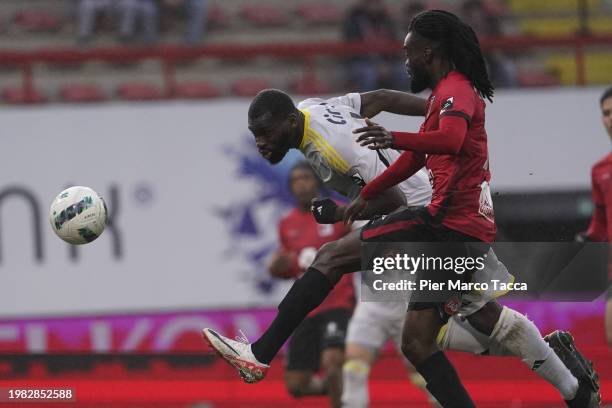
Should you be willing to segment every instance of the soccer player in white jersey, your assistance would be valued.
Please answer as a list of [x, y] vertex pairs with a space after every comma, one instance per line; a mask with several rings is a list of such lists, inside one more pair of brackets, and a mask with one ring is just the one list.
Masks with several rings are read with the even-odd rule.
[[[315, 170], [328, 186], [349, 197], [354, 196], [364, 183], [373, 179], [398, 157], [399, 153], [392, 150], [381, 151], [380, 155], [366, 152], [348, 136], [348, 129], [354, 127], [356, 122], [361, 123], [362, 119], [360, 113], [361, 97], [357, 92], [330, 99], [311, 98], [300, 102], [297, 107], [305, 114], [308, 121], [309, 130], [305, 134], [300, 149], [308, 159]], [[347, 334], [343, 375], [343, 384], [342, 405], [347, 408], [360, 407], [367, 407], [369, 403], [368, 384], [369, 371], [377, 353], [387, 340], [392, 340], [401, 353], [401, 334], [407, 305], [402, 302], [359, 302], [349, 323]], [[408, 206], [420, 206], [428, 204], [431, 197], [431, 188], [426, 171], [424, 169], [399, 186]], [[343, 114], [353, 120], [344, 120], [340, 111], [346, 111], [348, 107], [352, 112]], [[417, 375], [415, 379], [416, 386], [423, 379]], [[339, 176], [343, 173], [347, 174], [350, 179]], [[334, 149], [338, 154], [332, 154]]]
[[[309, 160], [311, 165], [328, 186], [349, 197], [354, 196], [364, 183], [373, 179], [398, 157], [398, 152], [391, 150], [381, 151], [380, 155], [365, 151], [347, 135], [348, 129], [354, 127], [356, 122], [363, 121], [360, 114], [361, 96], [356, 93], [329, 99], [313, 98], [302, 101], [297, 106], [306, 116], [309, 130], [305, 134], [300, 149]], [[378, 352], [387, 340], [392, 340], [401, 353], [401, 334], [407, 305], [402, 302], [359, 302], [350, 321], [347, 333], [343, 377], [342, 406], [348, 408], [365, 407], [369, 405], [368, 381], [370, 368]], [[431, 188], [425, 169], [398, 186], [406, 200], [406, 206], [425, 206], [431, 199]], [[414, 382], [418, 385], [420, 376], [416, 375]], [[342, 113], [353, 120], [343, 120]], [[341, 177], [342, 172], [351, 178]], [[352, 111], [346, 115], [347, 108]], [[333, 149], [339, 154], [332, 154]]]
[[[303, 102], [296, 108], [289, 96], [278, 90], [264, 90], [255, 97], [249, 110], [249, 127], [255, 136], [256, 144], [261, 155], [272, 164], [280, 162], [290, 148], [299, 148], [326, 185], [349, 197], [356, 196], [364, 184], [376, 177], [397, 154], [391, 149], [380, 153], [356, 145], [352, 130], [364, 126], [363, 117], [371, 117], [383, 111], [407, 115], [421, 116], [425, 114], [425, 100], [406, 93], [394, 91], [376, 91], [363, 94], [352, 94], [328, 100], [312, 99]], [[338, 241], [326, 244], [319, 251], [316, 259], [304, 276], [296, 281], [279, 306], [277, 316], [262, 336], [254, 343], [246, 344], [229, 339], [210, 329], [204, 329], [204, 337], [220, 356], [237, 369], [244, 381], [253, 383], [263, 379], [271, 361], [303, 318], [323, 300], [343, 274], [360, 270], [360, 244], [358, 232], [354, 231]], [[486, 350], [492, 355], [512, 355], [518, 357], [537, 373], [557, 388], [565, 398], [577, 392], [578, 386], [589, 381], [596, 382], [592, 372], [582, 370], [574, 351], [562, 354], [563, 362], [544, 341], [535, 325], [524, 316], [513, 310], [505, 307], [490, 336], [479, 333], [466, 321], [453, 317], [439, 338], [442, 348], [481, 353]], [[368, 203], [368, 212], [359, 215], [366, 220], [377, 214], [386, 214], [403, 205], [410, 194], [408, 184], [390, 189]], [[464, 297], [461, 307], [462, 316], [470, 319], [474, 316], [485, 319], [490, 306], [500, 307], [495, 301], [495, 293], [472, 293]], [[343, 218], [345, 208], [335, 206], [331, 200], [324, 200], [313, 205], [314, 215], [322, 221], [334, 222]], [[508, 275], [503, 265], [496, 263], [485, 268], [488, 274], [497, 273]], [[412, 176], [409, 183], [423, 183]]]

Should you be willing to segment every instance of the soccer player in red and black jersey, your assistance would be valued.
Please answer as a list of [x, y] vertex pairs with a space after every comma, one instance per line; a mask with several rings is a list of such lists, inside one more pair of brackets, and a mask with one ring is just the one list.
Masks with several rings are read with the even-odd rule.
[[[310, 312], [305, 320], [298, 326], [290, 340], [286, 361], [285, 382], [288, 390], [295, 398], [311, 395], [329, 395], [332, 406], [339, 406], [342, 392], [342, 368], [344, 360], [344, 345], [347, 328], [355, 301], [353, 282], [350, 275], [345, 275], [338, 283], [326, 299], [317, 308]], [[275, 253], [269, 266], [270, 275], [284, 279], [298, 279], [312, 262], [318, 249], [325, 243], [337, 240], [348, 233], [350, 229], [343, 223], [329, 224], [318, 224], [310, 210], [312, 200], [320, 196], [320, 182], [311, 167], [305, 162], [299, 162], [289, 172], [289, 187], [298, 205], [280, 220], [279, 227], [279, 250]], [[314, 375], [320, 368], [324, 375], [323, 381]]]
[[[612, 152], [609, 153], [592, 166], [592, 198], [595, 207], [589, 228], [582, 236], [585, 240], [594, 241], [612, 242]], [[608, 88], [603, 94], [600, 99], [600, 105], [602, 113], [602, 122], [610, 138], [612, 138], [612, 88]], [[608, 343], [612, 348], [612, 283], [610, 283], [606, 296], [607, 300], [605, 319], [605, 326]], [[612, 275], [609, 279], [612, 281]]]
[[[449, 13], [433, 10], [418, 14], [412, 22], [406, 44], [413, 89], [435, 89], [443, 101], [422, 101], [412, 95], [404, 95], [390, 104], [389, 92], [361, 95], [361, 115], [371, 117], [382, 110], [411, 115], [428, 115], [425, 126], [436, 117], [437, 129], [418, 134], [427, 137], [429, 155], [450, 156], [433, 158], [431, 176], [434, 183], [434, 201], [426, 208], [395, 212], [383, 220], [374, 221], [361, 231], [371, 239], [384, 238], [396, 234], [399, 241], [464, 241], [481, 242], [485, 248], [495, 235], [494, 218], [488, 186], [489, 176], [484, 127], [484, 102], [480, 97], [491, 97], [493, 89], [489, 81], [478, 42], [471, 28]], [[438, 351], [435, 339], [442, 322], [452, 313], [460, 312], [472, 326], [487, 336], [491, 354], [519, 356], [532, 370], [557, 387], [570, 407], [598, 407], [599, 395], [597, 378], [592, 369], [584, 364], [568, 333], [556, 332], [546, 337], [550, 346], [542, 339], [536, 326], [524, 316], [493, 301], [469, 301], [466, 296], [453, 304], [427, 303], [413, 305], [406, 320], [402, 350], [427, 381], [427, 388], [444, 407], [470, 408], [474, 405], [444, 354]], [[236, 369], [246, 382], [255, 383], [263, 379], [274, 356], [306, 316], [322, 302], [344, 275], [361, 269], [359, 231], [353, 231], [340, 239], [322, 246], [312, 264], [295, 283], [278, 306], [278, 314], [260, 338], [252, 343], [234, 341], [208, 328], [203, 329], [204, 337], [217, 353]], [[249, 122], [263, 157], [273, 164], [278, 163], [290, 148], [300, 146], [305, 118], [286, 94], [276, 91], [262, 92], [253, 101], [249, 109]], [[368, 194], [373, 194], [386, 183], [373, 179], [365, 188], [368, 206], [362, 198], [349, 207], [327, 208], [321, 200], [312, 209], [318, 217], [327, 212], [335, 222], [345, 214], [347, 219], [369, 219], [376, 214], [388, 214], [400, 205], [388, 194], [392, 189], [372, 199]], [[375, 148], [392, 146], [394, 136], [371, 122], [363, 142]], [[408, 159], [409, 165], [406, 170], [407, 156], [416, 156], [408, 150], [403, 159], [389, 167], [390, 175], [399, 168], [408, 174], [416, 167], [425, 165], [424, 160]], [[447, 76], [453, 80], [447, 90], [437, 90]], [[462, 154], [461, 146], [470, 146], [469, 155]], [[471, 99], [473, 107], [464, 100], [454, 101], [458, 97]], [[456, 185], [461, 185], [462, 191], [456, 192]], [[456, 173], [457, 165], [465, 170]], [[465, 336], [455, 343], [464, 343]], [[447, 214], [446, 225], [441, 222]]]
[[[409, 177], [424, 166], [428, 169], [433, 190], [432, 201], [425, 207], [406, 209], [372, 221], [362, 229], [361, 241], [388, 242], [482, 242], [484, 248], [495, 239], [496, 229], [489, 185], [490, 178], [485, 121], [485, 98], [492, 101], [493, 87], [489, 80], [478, 41], [472, 29], [451, 13], [434, 10], [418, 14], [412, 21], [404, 43], [407, 68], [411, 76], [411, 91], [417, 93], [427, 89], [433, 90], [426, 107], [426, 117], [418, 133], [392, 132], [368, 120], [367, 127], [353, 131], [359, 134], [358, 142], [373, 149], [395, 148], [405, 151], [384, 173], [367, 184], [345, 212], [346, 221], [367, 210], [369, 200], [374, 199], [386, 190]], [[460, 312], [474, 328], [493, 339], [503, 340], [514, 318], [494, 300], [475, 312], [462, 313], [461, 308], [467, 307], [463, 293], [458, 290], [441, 303], [411, 298], [404, 326], [402, 350], [426, 381], [428, 389], [444, 407], [475, 407], [450, 362], [436, 344], [436, 337], [442, 325], [450, 315]], [[536, 370], [547, 364], [546, 369], [567, 378], [567, 382], [561, 389], [569, 407], [599, 407], [599, 387], [594, 373], [574, 347], [569, 333], [555, 332], [546, 339], [568, 368], [543, 348], [536, 330], [529, 329], [521, 342], [546, 358], [535, 360], [532, 368]], [[434, 278], [444, 281], [458, 276], [451, 270], [445, 277], [443, 271], [436, 271]]]

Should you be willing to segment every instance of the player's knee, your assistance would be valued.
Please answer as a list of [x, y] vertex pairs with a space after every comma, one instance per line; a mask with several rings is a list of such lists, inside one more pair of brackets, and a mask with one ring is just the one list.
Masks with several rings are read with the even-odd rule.
[[327, 376], [333, 375], [334, 376], [340, 376], [342, 371], [342, 367], [344, 362], [344, 354], [341, 348], [329, 350], [324, 354], [321, 365]]
[[470, 324], [480, 332], [488, 336], [491, 335], [502, 315], [502, 306], [495, 301], [491, 301], [479, 310], [466, 318]]
[[402, 353], [412, 364], [417, 365], [427, 357], [431, 348], [430, 346], [425, 344], [419, 339], [414, 337], [402, 338], [401, 349]]
[[371, 365], [375, 358], [376, 351], [372, 348], [349, 342], [347, 342], [345, 350], [345, 359], [346, 361], [355, 359], [360, 360], [369, 365]]
[[345, 380], [350, 379], [357, 382], [361, 385], [365, 383], [369, 374], [371, 366], [367, 362], [360, 359], [354, 358], [347, 359], [343, 364], [342, 369], [344, 376]]
[[312, 266], [313, 267], [318, 270], [325, 275], [331, 278], [334, 274], [335, 268], [339, 257], [338, 248], [338, 243], [335, 241], [326, 243], [320, 247], [314, 260]]

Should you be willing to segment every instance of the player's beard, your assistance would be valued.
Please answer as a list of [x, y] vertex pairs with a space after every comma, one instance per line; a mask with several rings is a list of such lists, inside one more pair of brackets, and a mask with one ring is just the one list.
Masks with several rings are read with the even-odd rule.
[[428, 88], [429, 88], [430, 84], [430, 80], [429, 76], [427, 72], [424, 68], [420, 66], [415, 66], [410, 72], [410, 89], [412, 93], [419, 93], [423, 91]]
[[287, 152], [285, 151], [281, 152], [277, 151], [272, 154], [269, 159], [269, 163], [273, 165], [278, 164], [283, 159]]
[[286, 134], [283, 134], [281, 140], [282, 140], [281, 144], [278, 148], [274, 149], [271, 155], [268, 159], [269, 163], [273, 165], [277, 164], [282, 161], [285, 156], [290, 148], [290, 132], [286, 132]]

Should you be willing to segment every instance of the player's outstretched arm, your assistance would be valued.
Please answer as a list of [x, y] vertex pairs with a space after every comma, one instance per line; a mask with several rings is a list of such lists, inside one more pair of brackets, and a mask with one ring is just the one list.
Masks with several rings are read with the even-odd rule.
[[408, 132], [390, 132], [382, 126], [366, 118], [366, 126], [358, 129], [354, 129], [352, 133], [359, 134], [356, 140], [362, 146], [366, 146], [372, 150], [391, 148], [428, 154], [457, 154], [460, 150], [465, 140], [468, 129], [468, 123], [463, 117], [455, 116], [445, 116], [440, 119], [439, 129], [430, 131], [414, 133]]
[[381, 89], [360, 94], [361, 98], [361, 115], [370, 118], [383, 111], [402, 115], [415, 116], [425, 116], [427, 100], [409, 93], [393, 90]]

